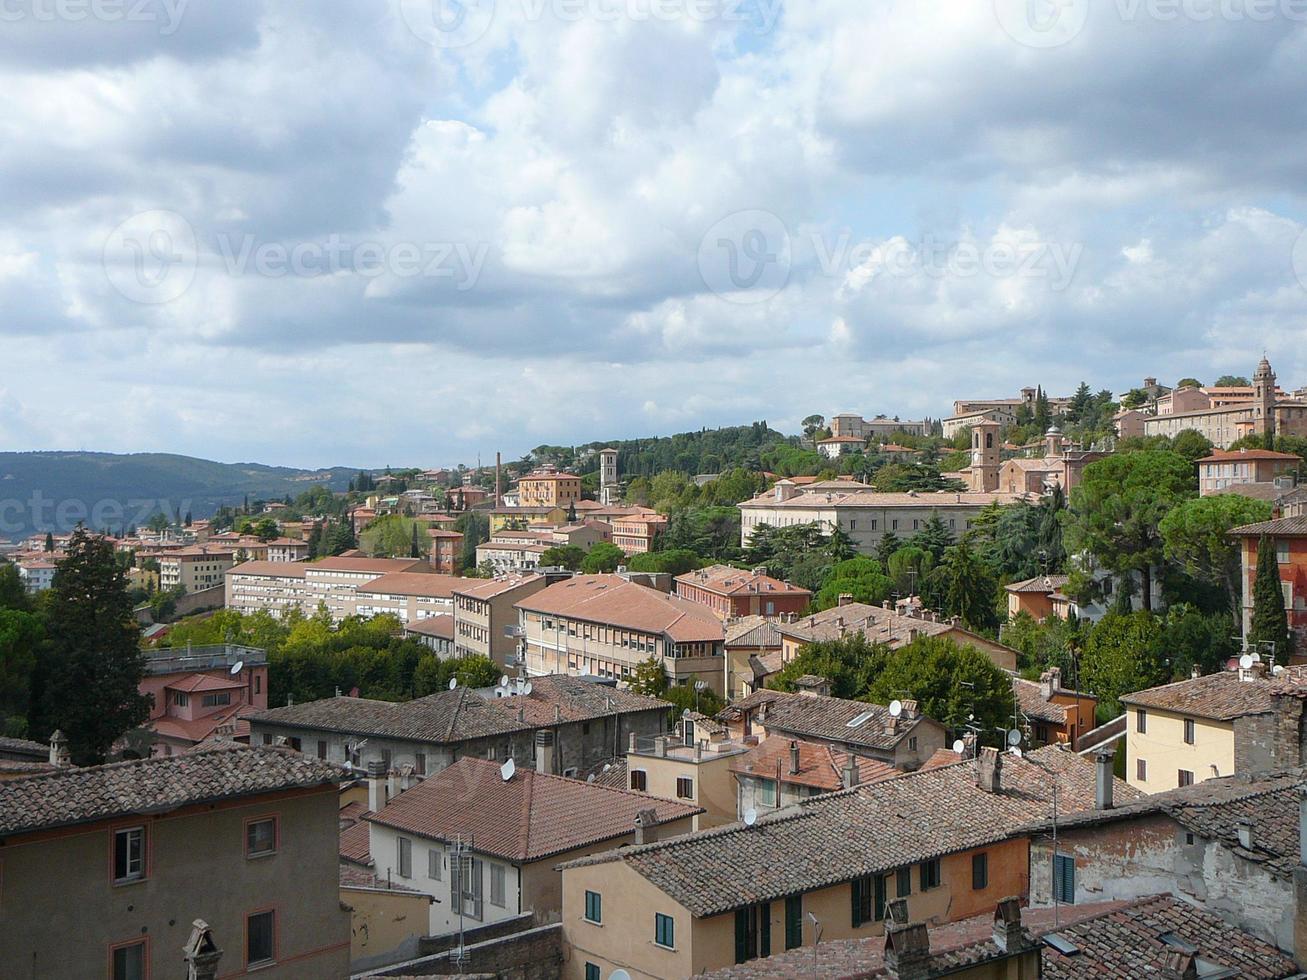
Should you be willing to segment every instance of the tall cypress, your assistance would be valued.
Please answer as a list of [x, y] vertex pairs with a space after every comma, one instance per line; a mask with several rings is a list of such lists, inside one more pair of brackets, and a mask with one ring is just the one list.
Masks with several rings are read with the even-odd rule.
[[1289, 629], [1277, 559], [1275, 543], [1269, 536], [1262, 535], [1257, 544], [1257, 565], [1253, 588], [1253, 607], [1248, 640], [1251, 648], [1257, 650], [1261, 643], [1269, 641], [1275, 643], [1276, 658], [1283, 659], [1293, 650], [1293, 639]]

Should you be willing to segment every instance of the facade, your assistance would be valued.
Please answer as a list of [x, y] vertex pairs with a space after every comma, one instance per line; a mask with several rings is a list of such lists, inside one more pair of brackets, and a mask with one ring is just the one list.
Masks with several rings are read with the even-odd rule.
[[904, 772], [884, 762], [846, 753], [827, 744], [775, 736], [761, 739], [742, 756], [731, 760], [731, 770], [737, 784], [737, 810], [734, 819], [741, 819], [750, 809], [759, 814], [774, 812], [806, 799], [900, 776]]
[[369, 824], [370, 850], [377, 877], [401, 883], [431, 896], [429, 935], [437, 936], [515, 918], [530, 911], [545, 917], [562, 911], [560, 863], [631, 842], [639, 837], [670, 837], [689, 832], [698, 807], [526, 769], [505, 773], [497, 762], [466, 758], [398, 795], [365, 818]]
[[[1247, 637], [1251, 628], [1258, 550], [1261, 539], [1264, 535], [1275, 549], [1289, 626], [1297, 641], [1297, 650], [1307, 649], [1307, 517], [1285, 517], [1239, 527], [1229, 532], [1240, 541], [1243, 637]], [[1280, 661], [1289, 661], [1285, 651], [1258, 651], [1264, 653], [1275, 653]]]
[[632, 791], [691, 803], [704, 810], [693, 818], [693, 830], [699, 830], [734, 822], [739, 818], [738, 793], [732, 765], [753, 748], [743, 740], [730, 738], [726, 728], [709, 719], [690, 713], [678, 720], [676, 733], [633, 738], [629, 744], [623, 772], [624, 787]]
[[790, 614], [800, 614], [807, 610], [812, 598], [811, 591], [768, 576], [765, 568], [757, 568], [751, 572], [724, 565], [715, 565], [678, 576], [675, 580], [676, 596], [708, 606], [719, 618], [729, 621], [749, 616], [775, 617]]
[[1024, 612], [1039, 622], [1057, 614], [1054, 598], [1067, 583], [1068, 575], [1042, 575], [1023, 581], [1011, 583], [1004, 587], [1008, 597], [1008, 615], [1009, 621]]
[[[1023, 409], [1033, 412], [1037, 406], [1040, 389], [1036, 387], [1026, 387], [1021, 389], [1020, 396], [995, 399], [956, 400], [953, 404], [953, 416], [960, 416], [973, 413], [996, 410], [1014, 415]], [[1073, 399], [1069, 397], [1046, 397], [1050, 413], [1054, 415], [1063, 414], [1072, 403]]]
[[853, 452], [861, 452], [866, 446], [866, 438], [850, 435], [834, 435], [828, 438], [817, 441], [818, 451], [824, 456], [830, 459], [835, 459]]
[[461, 532], [431, 526], [426, 532], [430, 540], [429, 561], [435, 573], [453, 576], [460, 574], [464, 536]]
[[767, 677], [779, 671], [782, 666], [782, 642], [775, 619], [754, 615], [730, 621], [726, 627], [725, 654], [727, 662], [727, 692], [731, 699], [744, 697], [764, 686]]
[[405, 571], [384, 574], [356, 587], [352, 603], [345, 603], [342, 610], [345, 617], [353, 615], [368, 617], [379, 615], [394, 615], [404, 624], [417, 623], [428, 618], [452, 614], [454, 607], [453, 592], [467, 580], [459, 577], [428, 572]]
[[442, 660], [455, 657], [454, 635], [455, 631], [454, 617], [453, 613], [438, 613], [416, 621], [405, 623], [403, 634], [405, 638], [413, 637], [430, 649]]
[[1242, 449], [1235, 451], [1218, 451], [1198, 461], [1199, 488], [1201, 496], [1205, 496], [1242, 486], [1262, 484], [1286, 491], [1295, 486], [1302, 458], [1295, 454], [1261, 450]]
[[460, 657], [477, 655], [488, 657], [505, 668], [516, 663], [518, 656], [518, 639], [508, 631], [516, 632], [519, 617], [514, 603], [545, 588], [550, 580], [546, 576], [531, 574], [516, 574], [490, 580], [468, 580], [454, 592], [454, 655]]
[[[293, 608], [310, 617], [323, 605], [336, 623], [358, 612], [359, 603], [369, 607], [374, 599], [366, 593], [359, 599], [358, 590], [387, 574], [405, 572], [431, 574], [438, 580], [451, 578], [434, 575], [429, 564], [421, 559], [381, 559], [339, 556], [315, 562], [289, 562], [252, 561], [233, 566], [225, 574], [225, 607], [248, 613], [265, 610], [280, 618]], [[398, 610], [398, 602], [390, 602]]]
[[549, 772], [564, 775], [586, 769], [622, 753], [632, 732], [642, 737], [666, 731], [668, 703], [577, 678], [555, 676], [533, 678], [531, 692], [501, 697], [460, 688], [405, 702], [388, 702], [344, 696], [270, 709], [250, 716], [252, 744], [285, 744], [307, 755], [365, 770], [370, 762], [382, 762], [392, 772], [407, 767], [418, 777], [436, 773], [464, 757], [514, 761], [518, 766], [537, 767], [541, 739], [548, 741]]
[[581, 499], [582, 478], [573, 474], [547, 470], [537, 470], [522, 477], [518, 485], [520, 506], [527, 507], [543, 506], [552, 508], [559, 507], [566, 508]]
[[990, 408], [957, 415], [941, 420], [941, 432], [944, 439], [952, 439], [963, 430], [985, 424], [993, 424], [1001, 428], [1012, 426], [1016, 423], [1016, 417], [1013, 412], [1000, 408]]
[[23, 582], [27, 591], [31, 594], [42, 592], [51, 587], [56, 569], [55, 561], [43, 558], [24, 559], [17, 562], [17, 566], [19, 577]]
[[540, 567], [542, 554], [551, 546], [538, 540], [523, 537], [509, 540], [493, 540], [477, 546], [476, 555], [478, 568], [489, 568], [496, 576], [529, 573]]
[[599, 451], [600, 467], [599, 495], [601, 504], [609, 506], [618, 504], [621, 494], [621, 487], [618, 468], [619, 454], [618, 450], [614, 448], [607, 448]]
[[638, 664], [651, 658], [660, 661], [671, 684], [682, 685], [700, 681], [720, 695], [725, 685], [724, 631], [721, 622], [704, 606], [659, 592], [616, 575], [580, 575], [550, 586], [517, 602], [527, 671], [532, 675], [562, 673], [628, 680]]
[[225, 571], [234, 565], [233, 553], [227, 551], [194, 549], [162, 555], [158, 558], [161, 590], [183, 589], [187, 594], [223, 586]]
[[[0, 857], [4, 887], [0, 918], [5, 950], [0, 972], [8, 976], [130, 978], [179, 976], [186, 971], [182, 953], [195, 920], [204, 920], [220, 953], [218, 972], [225, 977], [265, 971], [268, 976], [305, 980], [349, 974], [350, 916], [339, 904], [337, 790], [341, 770], [282, 750], [234, 748], [75, 769], [0, 783]], [[51, 887], [53, 869], [57, 869], [58, 887]]]
[[831, 435], [835, 437], [849, 436], [857, 438], [865, 442], [870, 439], [888, 437], [901, 433], [918, 436], [925, 436], [929, 434], [929, 423], [925, 421], [913, 421], [894, 419], [881, 415], [869, 420], [856, 413], [840, 413], [830, 420]]
[[1256, 370], [1250, 392], [1245, 389], [1211, 389], [1210, 393], [1201, 392], [1209, 406], [1187, 411], [1174, 411], [1150, 416], [1144, 420], [1144, 435], [1173, 437], [1183, 430], [1198, 431], [1219, 449], [1228, 449], [1232, 443], [1246, 436], [1307, 435], [1307, 401], [1282, 397], [1276, 383], [1276, 377], [1267, 359], [1263, 357]]
[[151, 754], [167, 756], [182, 752], [215, 735], [248, 742], [249, 726], [241, 716], [249, 711], [267, 709], [268, 684], [266, 651], [259, 648], [229, 645], [155, 649], [146, 651], [144, 677], [138, 689], [154, 699], [146, 726], [155, 736]]
[[612, 543], [623, 550], [627, 555], [642, 554], [658, 549], [658, 540], [667, 529], [668, 520], [665, 516], [656, 514], [642, 514], [616, 518], [612, 523]]

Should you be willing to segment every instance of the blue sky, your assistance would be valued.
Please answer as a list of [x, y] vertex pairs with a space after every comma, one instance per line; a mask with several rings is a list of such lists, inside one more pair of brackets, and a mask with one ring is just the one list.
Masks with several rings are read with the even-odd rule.
[[1302, 239], [1307, 168], [1307, 30], [1297, 1], [1185, 0], [1174, 17], [1159, 0], [912, 0], [472, 0], [388, 0], [375, 4], [246, 0], [94, 0], [87, 15], [66, 0], [13, 0], [0, 28], [0, 449], [156, 450], [299, 465], [445, 464], [551, 444], [653, 434], [763, 419], [792, 432], [807, 413], [943, 415], [955, 397], [999, 396], [1036, 382], [1061, 394], [1081, 381], [1121, 391], [1142, 379], [1249, 373], [1265, 348], [1286, 386], [1306, 385], [1307, 243]]

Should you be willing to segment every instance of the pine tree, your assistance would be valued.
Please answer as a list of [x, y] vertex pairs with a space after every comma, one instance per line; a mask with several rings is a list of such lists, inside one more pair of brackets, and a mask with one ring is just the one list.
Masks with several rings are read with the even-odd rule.
[[889, 558], [904, 545], [902, 541], [893, 531], [886, 531], [877, 544], [876, 551], [876, 558], [881, 562], [882, 566], [887, 567]]
[[920, 530], [912, 539], [912, 544], [930, 552], [937, 563], [941, 560], [946, 549], [954, 544], [954, 536], [952, 532], [943, 522], [937, 513], [933, 513]]
[[144, 675], [144, 658], [138, 646], [140, 633], [122, 571], [109, 541], [92, 537], [79, 525], [69, 544], [67, 556], [58, 563], [50, 591], [47, 624], [50, 647], [38, 668], [43, 696], [42, 710], [33, 731], [47, 734], [57, 727], [67, 736], [72, 759], [78, 766], [103, 763], [116, 740], [148, 719], [152, 698], [138, 691]]
[[1289, 629], [1277, 559], [1275, 542], [1264, 534], [1259, 540], [1257, 548], [1257, 565], [1253, 588], [1253, 606], [1248, 641], [1251, 649], [1256, 650], [1265, 642], [1273, 642], [1277, 659], [1283, 660], [1292, 651], [1293, 643]]
[[46, 553], [52, 553], [55, 549], [53, 536], [51, 532], [47, 531], [45, 539], [44, 549]]
[[411, 535], [411, 540], [410, 557], [416, 559], [421, 557], [418, 526], [415, 521], [412, 526]]

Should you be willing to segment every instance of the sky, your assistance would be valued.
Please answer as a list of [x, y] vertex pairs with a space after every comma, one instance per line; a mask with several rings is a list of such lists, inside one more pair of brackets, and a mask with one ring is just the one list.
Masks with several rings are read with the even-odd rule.
[[539, 443], [576, 444], [764, 420], [790, 433], [812, 412], [947, 416], [954, 398], [1003, 397], [1029, 384], [1068, 394], [1080, 381], [1121, 392], [1143, 380], [1251, 373], [1266, 350], [1285, 388], [1307, 384], [1307, 99], [1307, 0], [548, 0], [3, 0], [0, 12], [0, 450], [172, 451], [221, 460], [311, 466], [439, 465], [521, 455]]

